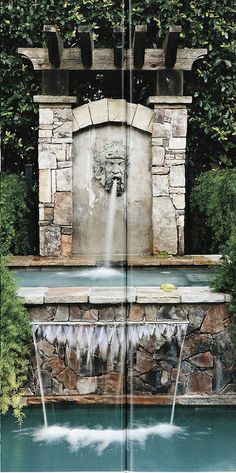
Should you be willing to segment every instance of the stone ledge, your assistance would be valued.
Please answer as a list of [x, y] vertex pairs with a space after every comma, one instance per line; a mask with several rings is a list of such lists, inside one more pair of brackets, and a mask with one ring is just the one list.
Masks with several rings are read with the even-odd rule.
[[135, 303], [142, 304], [147, 304], [151, 303], [158, 304], [205, 304], [203, 303], [214, 304], [225, 303], [230, 301], [230, 297], [228, 294], [212, 292], [209, 287], [196, 286], [190, 287], [179, 287], [175, 290], [171, 292], [165, 292], [158, 287], [150, 287], [129, 287], [128, 289], [120, 287], [57, 287], [53, 288], [41, 287], [23, 287], [18, 290], [18, 295], [25, 299], [25, 304], [31, 305], [49, 303], [56, 303], [60, 304], [69, 303], [111, 304]]
[[192, 102], [192, 97], [190, 96], [150, 96], [147, 101], [147, 105], [149, 106], [158, 105], [170, 105], [172, 104], [181, 106], [182, 105], [186, 106], [187, 104], [191, 104]]
[[[122, 404], [135, 405], [172, 405], [173, 401], [173, 396], [165, 395], [124, 395], [120, 396], [114, 395], [98, 395], [73, 395], [45, 396], [45, 402], [47, 403], [63, 402], [61, 401], [73, 402], [81, 404], [117, 404], [124, 405]], [[189, 395], [177, 396], [176, 401], [176, 405], [197, 406], [229, 406], [236, 405], [236, 395]], [[29, 395], [31, 396], [24, 396], [24, 400], [27, 405], [34, 405], [41, 404], [41, 397]]]
[[[75, 255], [70, 257], [54, 257], [32, 256], [8, 256], [4, 258], [7, 266], [10, 267], [29, 267], [63, 266], [95, 266], [101, 263], [100, 258], [95, 255]], [[157, 256], [131, 256], [133, 255], [127, 257], [127, 265], [133, 267], [143, 267], [151, 266], [149, 267], [162, 266], [181, 266], [185, 267], [192, 266], [214, 266], [220, 263], [221, 255], [188, 255], [171, 257], [161, 258]], [[126, 261], [126, 256], [121, 255], [115, 265], [119, 265], [119, 261]]]
[[73, 96], [59, 96], [41, 95], [35, 95], [34, 97], [33, 95], [33, 100], [35, 103], [44, 104], [59, 104], [64, 105], [69, 104], [73, 104], [77, 102], [77, 97]]

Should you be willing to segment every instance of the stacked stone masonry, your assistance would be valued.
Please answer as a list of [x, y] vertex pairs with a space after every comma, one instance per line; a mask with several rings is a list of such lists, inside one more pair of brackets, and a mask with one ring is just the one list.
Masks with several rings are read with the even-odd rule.
[[[51, 322], [86, 322], [90, 324], [105, 323], [110, 326], [115, 322], [123, 322], [127, 320], [134, 323], [151, 322], [167, 320], [174, 322], [189, 322], [182, 359], [178, 395], [218, 395], [235, 393], [236, 385], [236, 373], [235, 354], [230, 337], [230, 319], [226, 304], [188, 304], [176, 305], [146, 304], [112, 305], [64, 304], [48, 304], [41, 306], [28, 306], [29, 317], [32, 321]], [[98, 352], [94, 353], [91, 365], [89, 369], [85, 357], [78, 357], [75, 350], [69, 350], [67, 344], [59, 344], [50, 342], [45, 338], [37, 342], [44, 386], [45, 395], [53, 395], [120, 394], [131, 391], [136, 395], [173, 395], [180, 345], [175, 336], [171, 337], [165, 336], [157, 341], [154, 336], [148, 339], [143, 338], [133, 353], [127, 352], [126, 372], [127, 376], [127, 386], [123, 386], [124, 374], [124, 366], [121, 362], [120, 357], [111, 365], [100, 357]], [[31, 377], [26, 389], [27, 395], [39, 395], [39, 387], [36, 363], [34, 356], [32, 360]]]
[[175, 96], [165, 103], [158, 97], [159, 103], [154, 103], [154, 111], [139, 104], [129, 104], [124, 100], [104, 99], [72, 109], [72, 104], [63, 102], [49, 103], [42, 103], [45, 99], [38, 97], [37, 101], [43, 100], [39, 107], [39, 215], [40, 237], [40, 256], [70, 256], [72, 251], [72, 142], [73, 134], [87, 127], [109, 123], [121, 123], [138, 129], [151, 135], [152, 149], [152, 250], [154, 255], [164, 251], [172, 255], [184, 254], [185, 177], [185, 158], [187, 123], [187, 115], [186, 102], [181, 103]]
[[187, 114], [186, 105], [177, 104], [172, 106], [170, 105], [154, 105], [154, 112], [152, 136], [152, 169], [153, 203], [152, 219], [153, 231], [153, 255], [165, 251], [171, 254], [184, 254], [184, 226], [185, 204], [185, 159], [187, 124]]
[[38, 142], [39, 186], [39, 215], [40, 237], [40, 254], [43, 256], [71, 256], [72, 234], [72, 110], [70, 104], [41, 104], [39, 107], [39, 138]]

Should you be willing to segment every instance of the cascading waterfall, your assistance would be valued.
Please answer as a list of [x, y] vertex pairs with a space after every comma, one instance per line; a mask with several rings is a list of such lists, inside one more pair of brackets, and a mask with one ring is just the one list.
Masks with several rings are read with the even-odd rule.
[[185, 342], [186, 332], [186, 327], [183, 333], [182, 331], [181, 337], [182, 335], [182, 340], [179, 357], [178, 362], [176, 378], [175, 385], [174, 393], [173, 398], [172, 408], [171, 413], [170, 424], [173, 425], [175, 412], [176, 400], [177, 393], [179, 380], [181, 365], [183, 351]]
[[114, 226], [116, 209], [117, 187], [117, 180], [115, 179], [114, 178], [112, 186], [110, 202], [109, 206], [107, 222], [106, 230], [105, 251], [105, 265], [108, 269], [110, 267], [112, 251], [113, 238]]
[[39, 360], [39, 356], [36, 339], [35, 332], [37, 329], [37, 327], [33, 326], [33, 339], [35, 351], [35, 353], [37, 368], [39, 382], [41, 399], [42, 403], [43, 416], [44, 420], [44, 425], [46, 429], [48, 426], [47, 416], [45, 402], [44, 392], [42, 379], [40, 365]]

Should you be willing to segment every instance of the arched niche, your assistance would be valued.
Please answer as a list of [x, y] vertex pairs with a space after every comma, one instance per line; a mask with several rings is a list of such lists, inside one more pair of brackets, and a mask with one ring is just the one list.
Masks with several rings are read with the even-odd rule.
[[107, 190], [103, 174], [108, 155], [114, 155], [119, 158], [125, 155], [126, 159], [125, 172], [126, 172], [125, 189], [117, 198], [116, 218], [114, 228], [113, 254], [117, 255], [134, 254], [149, 254], [152, 250], [152, 192], [151, 169], [151, 129], [153, 113], [149, 108], [134, 104], [130, 104], [123, 100], [104, 99], [73, 109], [73, 165], [72, 169], [73, 183], [73, 189], [72, 250], [73, 254], [103, 254], [105, 251], [108, 211], [110, 200], [110, 194]]

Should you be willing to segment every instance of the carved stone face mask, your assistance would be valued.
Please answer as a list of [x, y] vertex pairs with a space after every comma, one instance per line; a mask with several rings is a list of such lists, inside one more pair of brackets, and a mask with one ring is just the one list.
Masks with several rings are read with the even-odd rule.
[[117, 180], [117, 195], [121, 195], [125, 191], [126, 179], [126, 148], [122, 142], [112, 142], [109, 144], [105, 144], [104, 147], [103, 152], [98, 153], [94, 153], [94, 174], [95, 176], [105, 188], [109, 192], [111, 191], [114, 180]]

